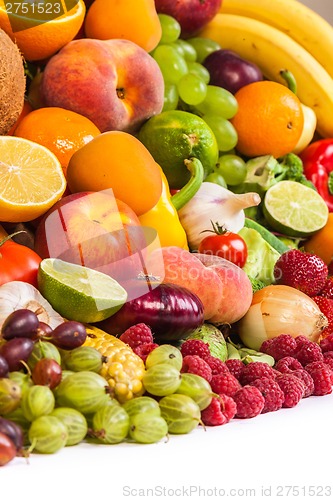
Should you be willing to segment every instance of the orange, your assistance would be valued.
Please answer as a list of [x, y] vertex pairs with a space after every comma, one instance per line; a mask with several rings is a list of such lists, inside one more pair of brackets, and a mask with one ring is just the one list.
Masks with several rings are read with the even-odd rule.
[[262, 155], [272, 155], [277, 158], [292, 151], [298, 142], [302, 132], [304, 120], [301, 104], [297, 96], [285, 86], [279, 83], [270, 81], [262, 81], [252, 83], [243, 87], [235, 94], [238, 104], [238, 110], [231, 122], [237, 131], [238, 137], [236, 148], [241, 154], [250, 157], [254, 157]]
[[26, 222], [41, 216], [60, 199], [66, 188], [66, 181], [60, 163], [54, 154], [45, 147], [22, 138], [7, 136], [0, 136], [0, 176], [1, 180], [0, 187], [0, 220], [4, 222]]
[[[24, 58], [29, 61], [41, 60], [50, 57], [69, 42], [74, 39], [83, 23], [86, 11], [84, 0], [63, 0], [56, 2], [45, 2], [41, 14], [36, 11], [26, 14], [23, 10], [27, 8], [28, 2], [22, 2], [22, 9], [21, 15], [15, 14], [17, 7], [21, 3], [9, 2], [5, 2], [5, 0], [0, 0], [0, 26], [17, 44]], [[63, 9], [64, 13], [62, 16], [56, 17], [59, 9]], [[42, 22], [41, 15], [46, 19], [51, 19], [46, 22]]]
[[304, 251], [311, 253], [318, 255], [328, 266], [333, 260], [333, 212], [329, 213], [328, 218], [326, 225], [304, 243]]
[[103, 40], [112, 39], [126, 39], [135, 43], [148, 52], [152, 51], [160, 41], [162, 32], [160, 22], [156, 10], [154, 0], [95, 0], [89, 9], [86, 16], [84, 25], [85, 33], [88, 38], [94, 38]]
[[19, 118], [17, 120], [8, 132], [7, 135], [14, 135], [14, 133], [17, 127], [24, 117], [28, 114], [33, 110], [33, 108], [29, 102], [30, 101], [25, 100], [24, 103], [21, 113], [19, 116]]
[[158, 201], [162, 193], [162, 178], [160, 168], [146, 147], [135, 137], [128, 133], [120, 131], [109, 131], [98, 136], [73, 154], [68, 166], [67, 173], [68, 188], [72, 193], [86, 191], [99, 191], [112, 189], [115, 197], [125, 203], [139, 216], [151, 209]]
[[74, 152], [75, 152], [90, 141], [100, 133], [99, 129], [87, 118], [75, 112], [56, 107], [43, 107], [31, 112], [21, 120], [16, 129], [14, 135], [20, 137], [33, 141], [46, 147], [55, 154], [62, 166], [65, 176], [69, 161]]

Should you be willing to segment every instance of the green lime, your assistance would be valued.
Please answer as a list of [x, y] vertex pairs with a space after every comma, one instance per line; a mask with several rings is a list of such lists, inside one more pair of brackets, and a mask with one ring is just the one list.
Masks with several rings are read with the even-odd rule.
[[217, 163], [219, 154], [217, 142], [214, 134], [211, 129], [202, 118], [191, 113], [178, 110], [169, 110], [154, 116], [147, 121], [141, 128], [139, 134], [139, 139], [151, 153], [155, 160], [162, 168], [166, 176], [171, 189], [180, 189], [188, 182], [191, 176], [184, 163], [184, 160], [194, 157], [201, 161], [206, 176], [211, 172]]
[[273, 229], [285, 235], [299, 237], [307, 237], [313, 234], [319, 230], [326, 224], [328, 217], [328, 208], [322, 197], [314, 190], [295, 181], [281, 181], [270, 188], [266, 193], [263, 205], [263, 212], [267, 221]]
[[38, 286], [39, 290], [44, 297], [53, 307], [57, 312], [67, 319], [87, 323], [102, 321], [117, 312], [127, 300], [127, 292], [119, 283], [109, 276], [98, 271], [82, 266], [70, 263], [54, 258], [49, 258], [42, 260], [40, 264], [38, 272]]

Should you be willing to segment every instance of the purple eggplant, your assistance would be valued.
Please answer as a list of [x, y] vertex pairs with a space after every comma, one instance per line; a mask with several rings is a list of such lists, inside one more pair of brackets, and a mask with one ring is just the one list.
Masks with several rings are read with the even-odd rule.
[[234, 94], [241, 88], [244, 86], [254, 82], [263, 80], [263, 75], [259, 67], [253, 63], [242, 58], [236, 53], [230, 50], [220, 49], [209, 54], [203, 63], [210, 75], [210, 85], [220, 86]]
[[160, 344], [180, 340], [185, 338], [191, 334], [195, 329], [203, 324], [204, 320], [203, 305], [198, 296], [187, 289], [177, 285], [166, 283], [161, 283], [150, 291], [125, 303], [119, 311], [109, 318], [95, 325], [112, 335], [119, 336], [128, 328], [133, 325], [140, 323], [144, 323], [151, 327], [155, 342]]

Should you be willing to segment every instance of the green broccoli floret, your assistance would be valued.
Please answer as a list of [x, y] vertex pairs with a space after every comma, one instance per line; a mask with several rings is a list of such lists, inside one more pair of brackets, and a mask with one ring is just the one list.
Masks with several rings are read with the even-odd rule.
[[306, 179], [304, 174], [302, 161], [300, 157], [293, 153], [289, 153], [278, 159], [275, 158], [271, 155], [260, 156], [249, 160], [246, 164], [247, 168], [247, 174], [243, 186], [245, 192], [253, 191], [257, 192], [263, 197], [268, 189], [277, 183], [283, 180], [295, 181], [309, 186], [310, 187], [315, 186]]

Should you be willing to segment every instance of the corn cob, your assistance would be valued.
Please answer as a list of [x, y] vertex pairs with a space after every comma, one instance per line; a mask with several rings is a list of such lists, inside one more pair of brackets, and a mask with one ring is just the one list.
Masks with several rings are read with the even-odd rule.
[[117, 338], [95, 327], [87, 325], [87, 338], [85, 344], [98, 350], [106, 359], [99, 373], [106, 379], [116, 399], [122, 403], [135, 397], [143, 394], [144, 390], [142, 380], [145, 371], [145, 367], [141, 358], [135, 354], [129, 346]]

